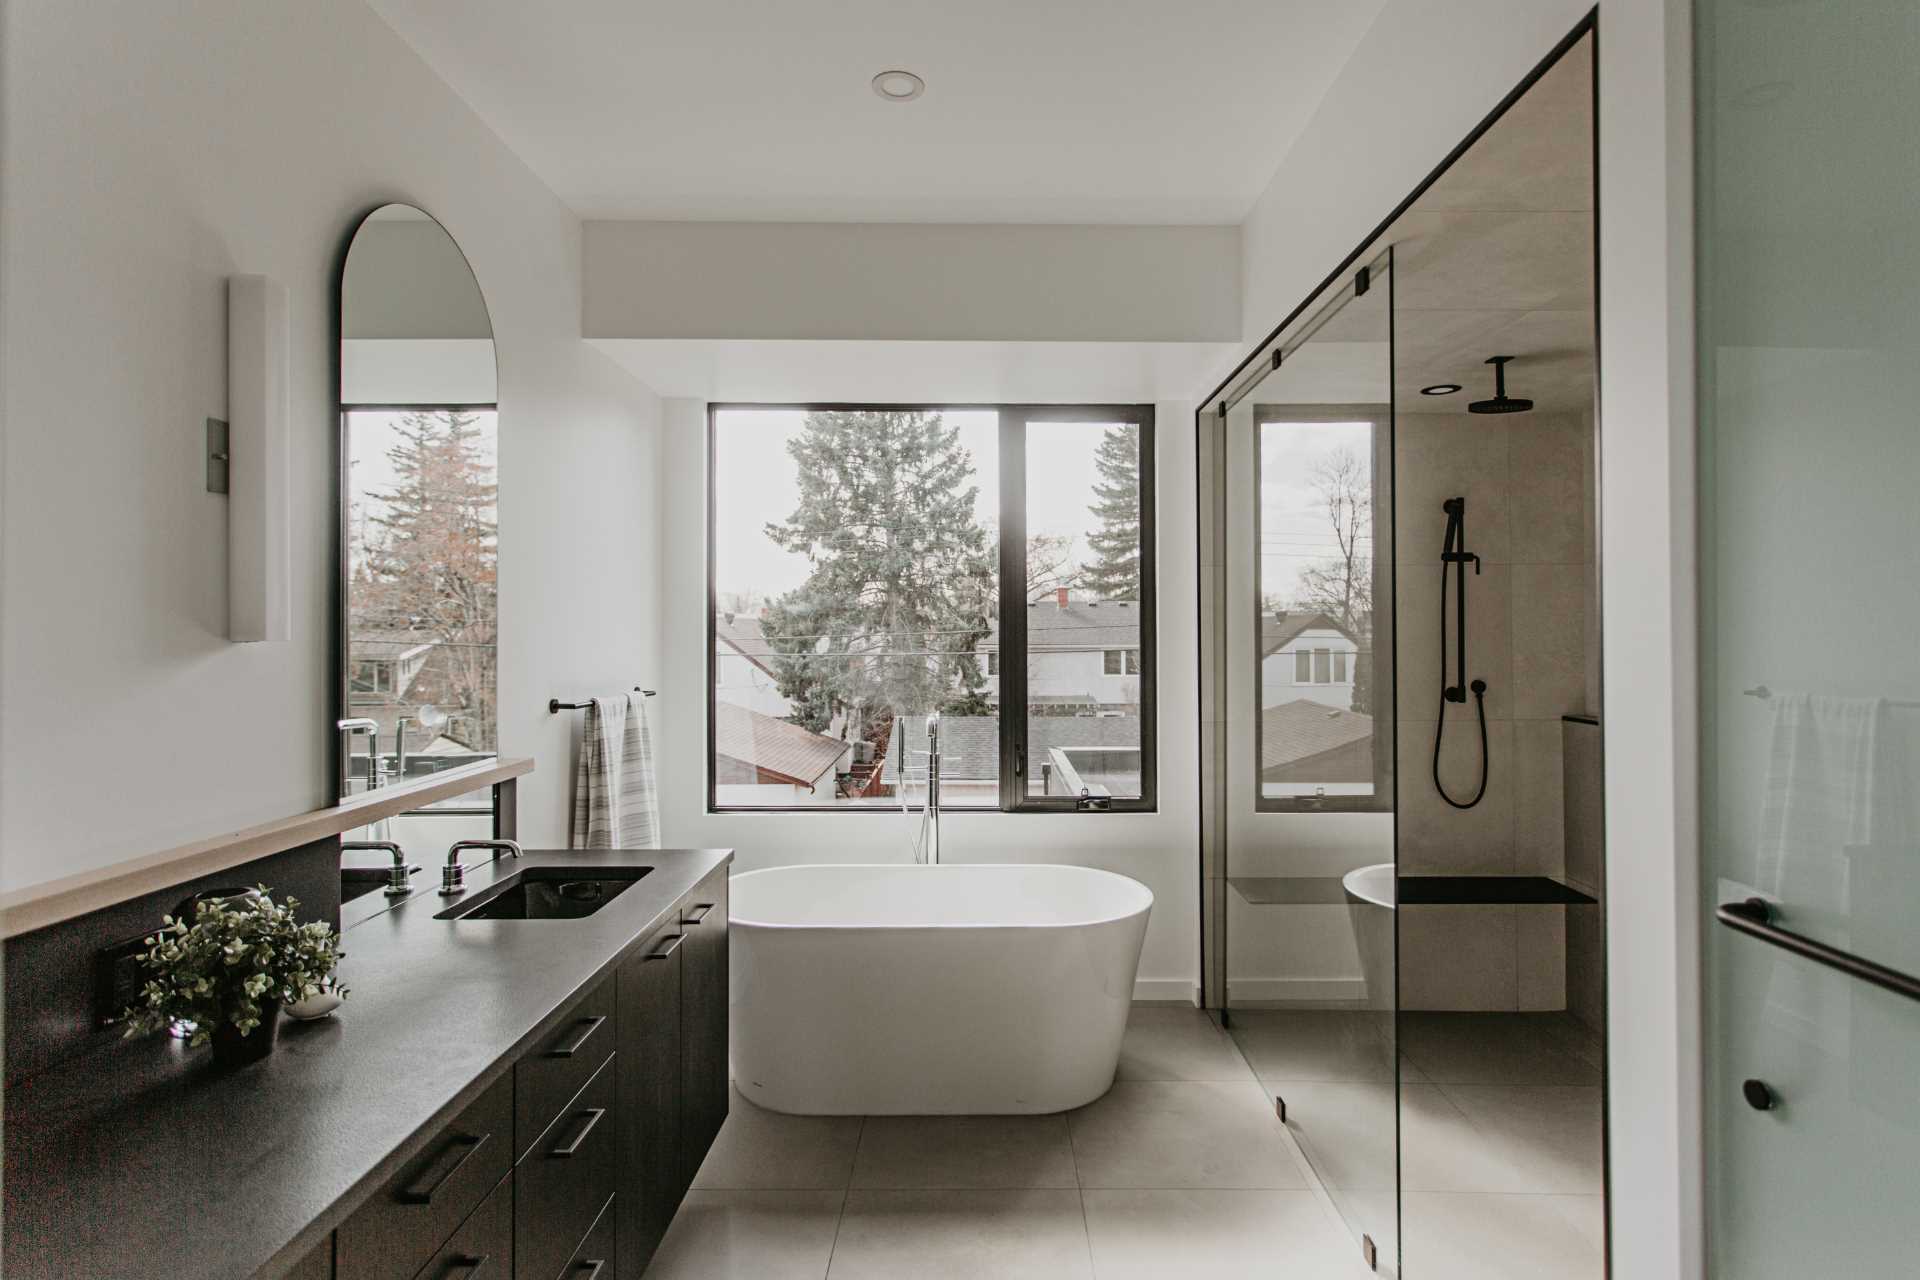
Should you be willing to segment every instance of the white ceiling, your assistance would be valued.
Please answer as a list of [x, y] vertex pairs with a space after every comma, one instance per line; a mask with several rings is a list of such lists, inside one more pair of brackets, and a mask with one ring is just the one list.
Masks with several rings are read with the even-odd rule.
[[[1243, 219], [1385, 0], [810, 0], [567, 0], [370, 0], [374, 7], [564, 200], [584, 217], [695, 220], [1237, 224]], [[896, 67], [924, 76], [926, 94], [911, 103], [885, 103], [869, 87], [873, 74]]]

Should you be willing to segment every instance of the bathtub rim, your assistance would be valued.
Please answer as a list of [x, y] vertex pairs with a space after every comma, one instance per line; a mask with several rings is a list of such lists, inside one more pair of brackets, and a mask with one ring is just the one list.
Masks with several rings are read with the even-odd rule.
[[729, 894], [729, 927], [760, 930], [877, 933], [883, 932], [920, 933], [939, 931], [999, 932], [1078, 929], [1127, 922], [1149, 914], [1157, 901], [1151, 888], [1134, 877], [1101, 868], [1059, 863], [949, 863], [931, 867], [920, 864], [889, 862], [834, 862], [830, 863], [795, 863], [738, 873], [729, 878], [733, 885], [754, 876], [813, 869], [876, 869], [933, 871], [966, 868], [1017, 869], [1060, 869], [1116, 878], [1135, 886], [1145, 899], [1136, 909], [1122, 913], [1083, 919], [1025, 923], [999, 922], [939, 922], [915, 924], [888, 922], [791, 923], [745, 918], [734, 913], [737, 896]]

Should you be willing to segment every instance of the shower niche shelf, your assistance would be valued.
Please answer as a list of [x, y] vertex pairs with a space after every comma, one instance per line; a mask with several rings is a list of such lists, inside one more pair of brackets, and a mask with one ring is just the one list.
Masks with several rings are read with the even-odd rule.
[[1566, 883], [1544, 876], [1483, 876], [1402, 876], [1398, 878], [1398, 901], [1403, 906], [1450, 905], [1597, 905], [1595, 897]]

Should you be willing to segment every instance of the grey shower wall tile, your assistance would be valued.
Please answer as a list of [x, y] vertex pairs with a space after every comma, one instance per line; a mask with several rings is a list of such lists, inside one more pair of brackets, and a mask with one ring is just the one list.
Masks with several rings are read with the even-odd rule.
[[1512, 906], [1433, 906], [1401, 907], [1399, 915], [1399, 1005], [1404, 1010], [1511, 1011], [1519, 1006], [1516, 962], [1517, 908]]
[[[1455, 626], [1457, 603], [1453, 585], [1445, 590], [1448, 665], [1442, 672], [1440, 654], [1442, 593], [1437, 544], [1430, 553], [1402, 563], [1396, 590], [1397, 624], [1397, 705], [1403, 718], [1431, 719], [1441, 706], [1440, 688], [1457, 677]], [[1486, 712], [1490, 719], [1511, 719], [1515, 692], [1512, 664], [1511, 618], [1514, 607], [1507, 564], [1486, 564], [1479, 574], [1467, 573], [1467, 678], [1487, 681]], [[1467, 702], [1445, 704], [1448, 719], [1476, 720], [1478, 712], [1470, 693]]]
[[1489, 564], [1508, 563], [1510, 556], [1510, 477], [1508, 425], [1500, 419], [1483, 416], [1422, 414], [1401, 416], [1395, 427], [1395, 545], [1403, 574], [1411, 564], [1437, 564], [1447, 525], [1442, 503], [1455, 495], [1467, 498], [1466, 519], [1467, 549]]
[[1515, 865], [1517, 873], [1561, 877], [1565, 869], [1565, 825], [1563, 799], [1562, 720], [1523, 720], [1514, 722], [1515, 787]]
[[1518, 719], [1552, 719], [1586, 709], [1586, 650], [1589, 571], [1584, 566], [1528, 564], [1511, 567], [1514, 716]]
[[1566, 907], [1557, 905], [1530, 905], [1516, 908], [1516, 953], [1517, 1007], [1523, 1011], [1559, 1011], [1567, 1007]]
[[1565, 874], [1570, 881], [1597, 894], [1604, 890], [1604, 793], [1601, 725], [1594, 723], [1562, 720], [1562, 752], [1563, 836], [1565, 855]]
[[[1435, 721], [1403, 721], [1399, 727], [1398, 752], [1399, 782], [1398, 857], [1401, 874], [1511, 874], [1514, 870], [1514, 805], [1515, 781], [1512, 721], [1488, 722], [1489, 772], [1486, 794], [1478, 805], [1464, 811], [1449, 806], [1436, 791], [1431, 770]], [[1456, 799], [1467, 799], [1474, 793], [1480, 778], [1480, 745], [1476, 723], [1448, 722], [1441, 756], [1441, 778]]]
[[1510, 432], [1510, 464], [1513, 481], [1510, 502], [1511, 537], [1510, 554], [1513, 563], [1582, 563], [1587, 561], [1587, 479], [1591, 449], [1591, 430], [1582, 414], [1534, 414], [1513, 425]]

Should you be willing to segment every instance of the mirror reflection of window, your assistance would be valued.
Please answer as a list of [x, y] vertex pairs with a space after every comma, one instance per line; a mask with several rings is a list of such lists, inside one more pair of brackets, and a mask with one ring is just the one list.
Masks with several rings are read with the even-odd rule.
[[485, 300], [461, 250], [439, 222], [410, 206], [390, 205], [371, 213], [354, 234], [342, 277], [341, 354], [344, 663], [341, 719], [370, 723], [373, 731], [342, 738], [344, 791], [351, 794], [491, 758], [498, 753], [497, 415], [494, 346]]

